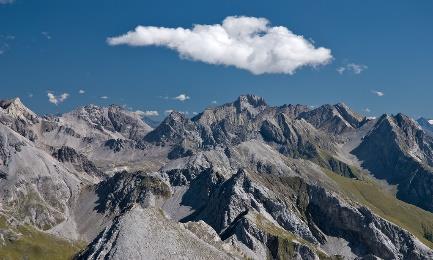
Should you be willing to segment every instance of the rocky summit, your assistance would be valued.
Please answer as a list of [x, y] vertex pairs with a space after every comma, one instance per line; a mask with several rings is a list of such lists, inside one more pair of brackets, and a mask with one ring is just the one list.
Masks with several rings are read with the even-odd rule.
[[150, 125], [137, 114], [119, 106], [102, 107], [90, 105], [56, 116], [37, 115], [25, 106], [18, 98], [0, 101], [0, 259], [433, 259], [433, 125], [426, 119], [415, 120], [403, 114], [383, 115], [374, 120], [357, 113], [342, 103], [311, 108], [307, 106], [290, 104], [276, 107], [268, 105], [263, 98], [253, 95], [242, 95], [233, 102], [207, 109], [190, 119], [180, 112], [172, 112], [160, 123]]

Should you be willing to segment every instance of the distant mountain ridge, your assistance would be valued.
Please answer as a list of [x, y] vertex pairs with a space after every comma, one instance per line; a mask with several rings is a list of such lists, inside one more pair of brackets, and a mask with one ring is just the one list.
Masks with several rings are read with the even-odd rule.
[[[263, 98], [253, 95], [242, 95], [232, 102], [207, 109], [191, 118], [174, 111], [153, 128], [135, 113], [115, 105], [104, 107], [88, 105], [57, 116], [39, 116], [24, 106], [19, 99], [0, 101], [0, 258], [14, 253], [29, 234], [15, 235], [17, 227], [29, 226], [39, 236], [50, 238], [53, 244], [41, 244], [35, 252], [19, 253], [21, 258], [38, 258], [57, 243], [77, 249], [69, 256], [78, 259], [149, 259], [158, 256], [194, 259], [342, 259], [433, 259], [433, 139], [422, 124], [402, 114], [382, 116], [372, 120], [353, 111], [343, 103], [312, 108], [302, 105], [269, 106]], [[76, 248], [77, 241], [85, 241], [85, 246]]]
[[433, 136], [433, 119], [427, 119], [423, 117], [422, 117], [417, 120], [418, 124], [422, 127], [425, 132], [432, 136]]

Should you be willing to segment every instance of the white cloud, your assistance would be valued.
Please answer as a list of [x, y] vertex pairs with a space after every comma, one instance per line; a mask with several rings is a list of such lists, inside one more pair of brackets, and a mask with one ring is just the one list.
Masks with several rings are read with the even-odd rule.
[[365, 70], [369, 67], [368, 66], [361, 64], [349, 63], [344, 66], [338, 67], [336, 70], [340, 75], [346, 72], [351, 72], [355, 74], [360, 74]]
[[100, 98], [105, 100], [109, 98], [108, 96], [101, 96]]
[[[189, 115], [189, 111], [175, 111], [177, 112], [184, 115]], [[166, 115], [170, 114], [176, 110], [170, 109], [169, 110], [165, 110], [165, 114], [168, 114]]]
[[368, 113], [372, 112], [371, 111], [369, 108], [365, 108], [364, 111]]
[[49, 99], [49, 102], [54, 104], [57, 105], [65, 101], [69, 96], [69, 94], [68, 93], [64, 93], [59, 96], [57, 96], [50, 92], [48, 92], [47, 95]]
[[159, 115], [158, 111], [153, 110], [149, 110], [145, 111], [138, 110], [134, 112], [141, 117], [145, 116], [143, 117], [150, 117], [159, 116]]
[[33, 93], [28, 93], [28, 97], [31, 98], [33, 98]]
[[185, 94], [181, 94], [177, 96], [173, 98], [173, 99], [177, 100], [182, 101], [182, 102], [187, 100], [191, 98]]
[[211, 104], [217, 104], [217, 102], [218, 101], [215, 100], [211, 101]]
[[42, 34], [46, 39], [50, 40], [52, 38], [50, 34], [47, 32], [41, 32], [41, 36]]
[[372, 117], [367, 117], [368, 120], [375, 120], [377, 118], [374, 116], [370, 116]]
[[15, 2], [15, 0], [0, 0], [0, 4], [10, 4]]
[[10, 45], [11, 43], [15, 38], [15, 36], [11, 35], [1, 35], [0, 33], [0, 55], [1, 55], [5, 53], [10, 49]]
[[380, 97], [381, 97], [385, 95], [384, 92], [375, 90], [372, 90], [371, 92], [376, 95]]
[[82, 95], [83, 94], [85, 94], [85, 90], [81, 89], [77, 92]]
[[194, 112], [196, 111], [192, 112], [193, 115], [198, 115], [198, 112]]
[[347, 68], [352, 71], [352, 72], [356, 74], [360, 74], [363, 71], [368, 68], [367, 66], [362, 64], [357, 64], [351, 63], [347, 65]]
[[59, 101], [62, 102], [66, 100], [69, 96], [69, 94], [68, 93], [64, 93], [60, 95]]
[[152, 26], [137, 26], [135, 30], [119, 36], [106, 39], [111, 46], [126, 44], [132, 46], [163, 46], [177, 51], [182, 58], [218, 65], [227, 65], [250, 71], [254, 74], [275, 73], [293, 74], [295, 70], [303, 66], [314, 66], [328, 64], [332, 59], [331, 50], [322, 47], [316, 48], [311, 41], [307, 40], [302, 35], [296, 35], [286, 27], [280, 26], [271, 27], [268, 20], [264, 18], [231, 16], [224, 19], [223, 24], [203, 25], [194, 25], [192, 29], [156, 27]]
[[336, 69], [338, 70], [337, 71], [340, 75], [343, 74], [346, 69], [345, 67], [340, 67]]

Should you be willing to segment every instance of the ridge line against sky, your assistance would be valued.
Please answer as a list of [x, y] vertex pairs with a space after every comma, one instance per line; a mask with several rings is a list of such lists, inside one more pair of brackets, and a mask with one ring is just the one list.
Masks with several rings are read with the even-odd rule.
[[433, 117], [433, 111], [427, 107], [433, 97], [432, 85], [433, 55], [432, 2], [422, 0], [414, 4], [403, 1], [365, 1], [361, 3], [336, 0], [332, 2], [318, 1], [314, 7], [306, 3], [275, 1], [272, 6], [253, 1], [206, 3], [198, 1], [146, 3], [105, 1], [103, 8], [98, 4], [79, 0], [72, 3], [61, 3], [51, 0], [38, 3], [28, 0], [0, 0], [0, 40], [0, 85], [3, 98], [19, 96], [39, 113], [57, 113], [67, 111], [77, 106], [93, 103], [104, 105], [115, 103], [152, 115], [162, 116], [167, 110], [200, 111], [205, 107], [228, 102], [241, 94], [250, 93], [262, 96], [271, 104], [299, 103], [314, 106], [327, 103], [334, 104], [341, 101], [369, 116], [402, 112], [414, 117]]

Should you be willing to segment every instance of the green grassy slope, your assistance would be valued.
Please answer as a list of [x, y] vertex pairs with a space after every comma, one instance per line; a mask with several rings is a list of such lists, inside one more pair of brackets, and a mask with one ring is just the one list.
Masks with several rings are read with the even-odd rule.
[[29, 226], [10, 227], [3, 216], [0, 216], [0, 234], [4, 233], [4, 240], [0, 240], [0, 260], [13, 259], [51, 259], [55, 260], [66, 259], [71, 259], [76, 253], [82, 249], [84, 245], [81, 243], [73, 243], [39, 231]]
[[372, 210], [378, 215], [389, 221], [402, 227], [410, 232], [424, 243], [431, 248], [433, 248], [433, 240], [431, 234], [433, 234], [433, 214], [417, 207], [399, 200], [390, 192], [384, 189], [372, 179], [366, 176], [359, 180], [347, 178], [328, 170], [325, 170], [328, 176], [338, 184], [342, 192], [351, 199], [370, 208]]

